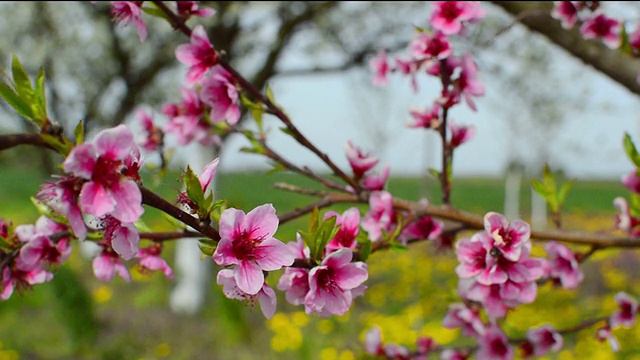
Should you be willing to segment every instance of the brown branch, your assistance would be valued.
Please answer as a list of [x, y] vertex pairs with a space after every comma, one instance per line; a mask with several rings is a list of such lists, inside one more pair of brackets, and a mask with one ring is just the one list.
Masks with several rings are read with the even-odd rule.
[[200, 232], [188, 231], [182, 231], [180, 232], [161, 232], [141, 233], [139, 234], [141, 239], [151, 240], [152, 241], [159, 242], [171, 240], [177, 240], [183, 238], [194, 238], [204, 236]]
[[531, 30], [535, 31], [545, 36], [550, 40], [564, 49], [571, 54], [622, 85], [635, 94], [640, 94], [640, 85], [636, 80], [637, 75], [640, 71], [640, 60], [634, 59], [618, 50], [610, 49], [600, 42], [585, 40], [582, 36], [577, 26], [568, 30], [562, 28], [560, 21], [554, 19], [550, 16], [551, 2], [527, 2], [497, 1], [492, 3], [506, 11], [512, 15], [517, 16], [524, 12], [531, 12], [536, 14], [520, 18], [521, 22]]
[[40, 135], [41, 134], [28, 134], [22, 133], [20, 134], [10, 134], [0, 135], [0, 151], [1, 151], [20, 145], [30, 145], [55, 150], [53, 147], [45, 143]]
[[167, 214], [200, 232], [200, 233], [213, 240], [218, 241], [220, 240], [220, 236], [217, 230], [193, 216], [167, 201], [150, 190], [140, 186], [140, 188], [142, 195], [142, 203], [155, 208]]

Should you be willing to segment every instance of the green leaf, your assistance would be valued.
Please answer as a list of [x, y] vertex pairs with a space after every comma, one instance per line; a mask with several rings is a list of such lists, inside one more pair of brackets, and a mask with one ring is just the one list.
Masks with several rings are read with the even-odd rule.
[[640, 155], [637, 150], [633, 141], [628, 133], [625, 133], [623, 141], [624, 149], [629, 158], [633, 163], [636, 167], [640, 167]]
[[289, 136], [294, 137], [292, 130], [285, 126], [279, 128], [283, 133]]
[[434, 177], [434, 178], [439, 179], [440, 175], [440, 173], [437, 169], [433, 168], [429, 168], [428, 172]]
[[187, 225], [171, 216], [166, 213], [162, 212], [162, 215], [174, 228], [184, 230], [187, 228]]
[[34, 91], [36, 103], [36, 108], [34, 112], [36, 117], [43, 120], [44, 123], [48, 117], [47, 113], [47, 109], [45, 89], [45, 75], [44, 68], [41, 68], [37, 79], [36, 80], [36, 86]]
[[550, 195], [547, 189], [543, 183], [540, 180], [534, 179], [532, 181], [532, 186], [534, 190], [546, 200], [549, 195]]
[[142, 220], [140, 219], [134, 223], [135, 228], [141, 232], [145, 232], [150, 233], [154, 231]]
[[47, 144], [54, 148], [57, 152], [66, 157], [69, 153], [73, 147], [73, 145], [69, 140], [64, 137], [59, 137], [43, 133], [40, 134], [43, 141]]
[[362, 243], [360, 250], [360, 260], [364, 262], [366, 262], [368, 258], [371, 253], [372, 247], [372, 242], [370, 241], [366, 241], [368, 242]]
[[32, 85], [26, 72], [19, 61], [16, 55], [14, 55], [12, 63], [12, 75], [14, 83], [15, 83], [16, 91], [22, 98], [33, 95], [33, 90]]
[[81, 119], [75, 128], [74, 133], [75, 137], [76, 145], [81, 145], [84, 141], [84, 129], [83, 122]]
[[321, 222], [318, 228], [316, 235], [316, 251], [315, 256], [311, 257], [318, 260], [322, 258], [326, 246], [337, 233], [340, 227], [335, 225], [337, 218], [333, 216]]
[[407, 247], [396, 241], [392, 241], [390, 244], [390, 250], [394, 252], [405, 252], [408, 250]]
[[185, 180], [186, 192], [189, 199], [201, 209], [207, 209], [204, 207], [205, 203], [205, 199], [203, 190], [199, 180], [197, 176], [192, 169], [188, 165], [185, 175]]
[[633, 51], [629, 41], [628, 33], [627, 32], [624, 23], [621, 23], [622, 27], [620, 35], [621, 44], [618, 50], [625, 54], [630, 55], [631, 55]]
[[170, 20], [167, 14], [156, 6], [156, 5], [152, 3], [153, 7], [149, 7], [143, 6], [142, 9], [145, 13], [151, 16], [152, 16], [170, 21]]
[[275, 105], [276, 104], [274, 96], [272, 89], [269, 84], [268, 85], [267, 83], [265, 92], [267, 97], [271, 102], [271, 103]]
[[564, 204], [566, 197], [568, 193], [575, 183], [576, 181], [577, 180], [573, 179], [568, 182], [564, 183], [561, 187], [558, 193], [558, 201], [560, 205]]
[[216, 246], [204, 241], [205, 239], [200, 239], [199, 242], [198, 246], [201, 252], [205, 255], [209, 257], [213, 256], [214, 253], [216, 249]]
[[20, 115], [27, 119], [33, 119], [33, 113], [31, 107], [28, 102], [24, 101], [11, 87], [4, 83], [0, 83], [0, 94], [11, 107]]

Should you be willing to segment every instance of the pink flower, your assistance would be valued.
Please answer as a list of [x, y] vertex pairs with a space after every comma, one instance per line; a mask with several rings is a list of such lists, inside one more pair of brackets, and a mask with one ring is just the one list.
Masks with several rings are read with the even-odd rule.
[[364, 152], [359, 148], [354, 146], [351, 141], [347, 141], [345, 147], [345, 151], [347, 158], [354, 173], [355, 178], [358, 179], [362, 178], [364, 174], [371, 169], [378, 163], [379, 159], [370, 155], [369, 153]]
[[501, 359], [504, 360], [513, 359], [515, 355], [515, 351], [509, 344], [506, 336], [501, 329], [494, 327], [486, 329], [485, 333], [478, 338], [478, 342], [479, 348], [476, 354], [476, 358], [479, 360], [497, 360]]
[[139, 120], [142, 127], [142, 137], [140, 141], [142, 148], [148, 152], [152, 152], [160, 150], [162, 146], [163, 140], [163, 133], [161, 129], [156, 126], [153, 122], [153, 116], [141, 109], [136, 110], [136, 115]]
[[427, 33], [421, 33], [416, 36], [409, 45], [409, 51], [413, 59], [418, 60], [441, 60], [446, 58], [453, 52], [447, 38], [444, 34], [438, 32], [432, 36]]
[[78, 205], [78, 200], [82, 186], [83, 180], [77, 177], [71, 176], [55, 176], [58, 180], [54, 182], [48, 182], [42, 185], [36, 196], [41, 201], [51, 208], [51, 209], [64, 217], [66, 217], [73, 232], [76, 237], [81, 240], [85, 239], [87, 232], [86, 226], [79, 206]]
[[[277, 287], [280, 291], [285, 291], [285, 295], [288, 302], [294, 305], [300, 305], [304, 304], [304, 299], [309, 290], [309, 281], [308, 277], [309, 269], [288, 267], [280, 278]], [[297, 242], [288, 242], [287, 247], [288, 245], [297, 259], [307, 259], [310, 257], [309, 248], [305, 246], [303, 241], [299, 234], [297, 234]]]
[[453, 82], [454, 90], [449, 95], [456, 104], [460, 96], [464, 96], [466, 103], [473, 111], [477, 110], [472, 98], [472, 96], [483, 96], [486, 90], [477, 75], [478, 68], [473, 59], [471, 54], [467, 54], [460, 60], [456, 59], [455, 63], [461, 70], [459, 76]]
[[416, 128], [435, 129], [440, 125], [440, 112], [441, 106], [437, 103], [435, 103], [432, 109], [426, 109], [421, 112], [417, 110], [411, 110], [410, 113], [414, 120], [412, 123], [406, 125], [412, 128]]
[[142, 11], [141, 9], [143, 1], [111, 1], [111, 14], [115, 22], [123, 26], [131, 24], [137, 29], [138, 35], [141, 42], [145, 42], [147, 35], [147, 28], [145, 22], [141, 19]]
[[181, 92], [182, 94], [182, 103], [178, 104], [171, 103], [164, 106], [162, 112], [169, 117], [169, 122], [164, 125], [163, 131], [174, 135], [180, 145], [187, 145], [194, 141], [196, 141], [203, 145], [208, 146], [216, 142], [217, 136], [209, 133], [211, 126], [204, 118], [204, 105], [200, 99], [198, 93], [192, 89], [183, 88]]
[[630, 45], [632, 49], [633, 55], [637, 57], [640, 53], [640, 26], [636, 28], [636, 30], [629, 34], [628, 37], [629, 45]]
[[27, 241], [25, 245], [21, 248], [19, 257], [24, 264], [37, 266], [40, 267], [42, 262], [50, 264], [60, 264], [68, 258], [72, 251], [68, 238], [64, 238], [55, 243], [49, 239], [46, 235], [40, 234], [35, 234], [32, 238]]
[[184, 44], [177, 47], [175, 53], [177, 59], [181, 62], [190, 66], [186, 76], [187, 83], [192, 84], [198, 81], [206, 72], [217, 64], [219, 59], [217, 53], [211, 44], [205, 31], [202, 25], [198, 25], [191, 33], [190, 44]]
[[616, 228], [617, 228], [627, 233], [633, 237], [640, 237], [640, 219], [632, 216], [627, 201], [621, 197], [616, 197], [613, 202], [615, 207], [619, 212], [619, 214], [615, 216]]
[[545, 244], [545, 251], [549, 254], [551, 270], [550, 276], [559, 280], [564, 289], [576, 289], [585, 276], [580, 269], [578, 260], [576, 258], [574, 253], [566, 246], [553, 241]]
[[616, 328], [622, 326], [629, 328], [633, 326], [636, 322], [636, 318], [638, 311], [638, 305], [637, 301], [624, 292], [618, 292], [615, 296], [615, 300], [619, 307], [619, 310], [616, 310], [610, 317], [609, 323], [612, 328]]
[[528, 330], [526, 336], [527, 342], [531, 347], [531, 354], [538, 356], [545, 356], [549, 351], [558, 352], [563, 346], [563, 340], [562, 335], [557, 332], [551, 325], [544, 325], [537, 328]]
[[336, 226], [340, 225], [340, 228], [334, 237], [326, 246], [326, 252], [329, 253], [333, 252], [341, 248], [349, 248], [353, 250], [356, 245], [356, 238], [359, 232], [360, 213], [357, 208], [354, 207], [347, 210], [341, 215], [333, 211], [327, 212], [324, 216], [325, 220], [331, 217], [336, 217]]
[[378, 326], [374, 326], [365, 333], [365, 339], [364, 344], [366, 352], [371, 355], [384, 355], [384, 350], [382, 344], [382, 336], [380, 328]]
[[368, 277], [368, 271], [367, 264], [360, 262], [351, 263], [353, 254], [351, 249], [347, 248], [342, 248], [332, 253], [325, 257], [320, 265], [313, 268], [309, 274], [309, 285], [310, 289], [305, 298], [305, 310], [307, 314], [315, 312], [322, 316], [328, 316], [329, 314], [342, 315], [348, 311], [355, 294], [352, 294], [352, 290], [359, 288]]
[[474, 337], [483, 334], [485, 330], [485, 326], [481, 319], [480, 319], [478, 311], [472, 310], [463, 303], [456, 303], [449, 306], [448, 310], [443, 320], [443, 327], [450, 329], [461, 328], [463, 336]]
[[386, 191], [376, 191], [370, 194], [369, 203], [370, 209], [362, 221], [362, 226], [364, 230], [368, 232], [368, 236], [373, 241], [379, 241], [382, 237], [383, 231], [388, 232], [395, 222], [392, 195]]
[[111, 246], [116, 253], [120, 255], [123, 259], [128, 260], [134, 257], [138, 251], [138, 246], [140, 239], [139, 232], [132, 223], [123, 223], [111, 216], [107, 216], [102, 219], [102, 223], [104, 234], [104, 238]]
[[605, 325], [607, 326], [601, 328], [597, 330], [595, 338], [600, 342], [607, 340], [613, 352], [618, 352], [620, 349], [620, 345], [617, 339], [613, 334], [609, 325]]
[[489, 316], [494, 319], [504, 317], [508, 309], [514, 308], [523, 303], [530, 303], [535, 300], [537, 293], [537, 284], [533, 281], [519, 283], [509, 280], [500, 284], [485, 285], [473, 279], [459, 281], [458, 292], [462, 298], [475, 301], [481, 303], [485, 308]]
[[167, 263], [160, 255], [162, 251], [162, 246], [159, 244], [153, 244], [148, 247], [139, 250], [135, 257], [140, 259], [138, 264], [143, 272], [149, 272], [158, 270], [162, 271], [165, 276], [169, 279], [173, 279], [173, 272], [171, 268]]
[[442, 32], [447, 35], [459, 34], [462, 35], [464, 28], [463, 22], [473, 23], [482, 18], [486, 13], [486, 11], [482, 10], [477, 2], [449, 1], [443, 1], [433, 3], [434, 8], [430, 18], [430, 23], [433, 28]]
[[446, 349], [442, 351], [440, 359], [443, 360], [465, 360], [469, 358], [468, 354], [460, 350], [450, 349]]
[[187, 19], [193, 16], [203, 17], [208, 17], [213, 15], [217, 12], [213, 9], [209, 8], [205, 8], [199, 9], [199, 1], [176, 1], [178, 13], [182, 19]]
[[563, 28], [568, 29], [572, 28], [576, 24], [578, 17], [578, 10], [574, 4], [574, 2], [568, 1], [554, 1], [554, 8], [552, 9], [551, 16], [556, 19], [560, 20]]
[[140, 189], [134, 180], [129, 176], [124, 176], [122, 172], [127, 171], [127, 158], [139, 153], [130, 130], [122, 124], [114, 128], [103, 130], [98, 134], [93, 143], [85, 143], [74, 148], [64, 161], [63, 166], [66, 172], [90, 181], [85, 182], [80, 193], [80, 207], [85, 212], [100, 217], [110, 214], [121, 221], [131, 223], [137, 221], [144, 211], [141, 204], [142, 199]]
[[93, 259], [92, 266], [94, 274], [98, 280], [107, 282], [112, 280], [116, 273], [124, 280], [128, 282], [132, 280], [129, 272], [120, 259], [118, 255], [109, 249], [105, 248], [102, 253]]
[[229, 269], [222, 269], [217, 276], [217, 283], [223, 286], [223, 292], [227, 298], [242, 300], [247, 300], [250, 304], [254, 304], [256, 299], [257, 299], [260, 304], [263, 315], [269, 320], [275, 313], [277, 302], [277, 298], [274, 290], [265, 283], [263, 283], [258, 291], [254, 294], [248, 294], [241, 289], [236, 282], [236, 277], [233, 270]]
[[277, 229], [279, 221], [274, 207], [269, 203], [255, 208], [247, 214], [240, 210], [231, 208], [226, 210], [221, 214], [219, 227], [220, 241], [213, 256], [214, 261], [219, 265], [224, 266], [234, 265], [232, 270], [238, 287], [245, 293], [253, 295], [258, 293], [264, 284], [264, 276], [263, 271], [270, 271], [277, 270], [284, 266], [289, 266], [293, 264], [295, 258], [289, 247], [273, 237]]
[[411, 359], [411, 352], [405, 347], [401, 345], [389, 343], [384, 346], [384, 354], [388, 359], [399, 360], [407, 360]]
[[614, 19], [610, 18], [603, 14], [599, 14], [584, 21], [580, 28], [581, 35], [586, 39], [594, 40], [601, 39], [609, 48], [614, 49], [620, 46], [621, 42], [620, 35], [622, 26], [620, 22]]
[[5, 267], [2, 271], [2, 276], [0, 284], [0, 300], [7, 300], [16, 289], [20, 292], [25, 289], [27, 289], [34, 285], [44, 283], [50, 281], [53, 277], [52, 273], [41, 268], [36, 264], [29, 265], [24, 263], [20, 258], [17, 258], [12, 266]]
[[385, 165], [380, 174], [374, 173], [370, 173], [366, 175], [361, 184], [363, 188], [369, 191], [380, 191], [384, 189], [390, 173], [390, 165]]
[[449, 129], [451, 133], [451, 137], [449, 141], [449, 146], [452, 148], [456, 148], [464, 143], [469, 141], [473, 139], [475, 135], [476, 131], [476, 127], [473, 125], [459, 125], [455, 124], [451, 119], [448, 124]]
[[432, 240], [437, 238], [442, 232], [444, 228], [444, 224], [440, 220], [435, 220], [429, 216], [423, 216], [403, 229], [398, 239], [406, 245], [407, 241], [413, 239], [427, 239]]
[[240, 115], [240, 110], [238, 104], [239, 99], [238, 92], [234, 84], [234, 78], [225, 69], [220, 66], [216, 66], [212, 68], [211, 75], [203, 80], [200, 96], [203, 102], [211, 107], [210, 119], [214, 123], [219, 123], [225, 121], [230, 125], [234, 125], [239, 121]]
[[382, 50], [373, 58], [369, 62], [369, 67], [374, 71], [375, 75], [374, 79], [372, 81], [373, 86], [384, 86], [388, 84], [388, 76], [390, 69], [387, 59], [387, 55], [386, 51]]
[[405, 75], [411, 75], [411, 85], [414, 92], [418, 92], [418, 86], [416, 76], [417, 71], [419, 66], [417, 62], [413, 60], [403, 60], [396, 57], [396, 69]]
[[505, 258], [511, 261], [518, 261], [522, 252], [522, 248], [528, 243], [530, 235], [530, 226], [525, 222], [518, 219], [509, 223], [503, 215], [493, 212], [489, 212], [484, 217], [484, 225], [486, 232], [490, 235], [491, 239], [489, 243], [491, 249], [496, 248], [496, 251], [500, 251]]
[[640, 176], [638, 176], [638, 172], [637, 170], [633, 170], [627, 175], [622, 177], [622, 184], [626, 187], [632, 191], [637, 194], [640, 194]]

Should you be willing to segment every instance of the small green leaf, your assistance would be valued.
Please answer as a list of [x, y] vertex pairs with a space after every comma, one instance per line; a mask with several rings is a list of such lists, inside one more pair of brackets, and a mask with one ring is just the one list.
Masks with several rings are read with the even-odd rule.
[[83, 122], [81, 119], [75, 128], [74, 132], [76, 145], [81, 145], [84, 141], [84, 127]]
[[192, 169], [188, 165], [185, 175], [185, 180], [186, 192], [189, 199], [201, 209], [205, 209], [205, 199], [203, 190], [199, 180], [197, 176]]
[[155, 4], [151, 3], [154, 7], [149, 7], [143, 6], [142, 9], [145, 13], [151, 16], [152, 16], [170, 21], [169, 17], [168, 16], [165, 12], [158, 8], [157, 8]]
[[625, 133], [623, 141], [624, 149], [629, 158], [633, 163], [636, 167], [640, 167], [640, 155], [637, 150], [633, 141], [628, 133]]
[[628, 33], [627, 32], [624, 23], [621, 23], [622, 26], [620, 34], [621, 46], [620, 44], [619, 51], [620, 51], [625, 54], [630, 55], [631, 55], [633, 51], [629, 41]]
[[141, 232], [143, 232], [150, 233], [154, 231], [142, 220], [140, 219], [134, 223], [135, 228]]
[[57, 152], [66, 157], [74, 146], [66, 137], [59, 137], [48, 134], [42, 133], [40, 135], [43, 141], [47, 144], [54, 148]]
[[289, 127], [284, 126], [279, 128], [283, 133], [289, 136], [293, 137], [294, 135], [291, 129], [287, 128]]
[[178, 220], [171, 216], [163, 212], [162, 211], [162, 215], [165, 219], [167, 221], [171, 224], [174, 228], [184, 230], [187, 228], [187, 225]]
[[429, 168], [428, 172], [434, 177], [434, 178], [439, 179], [440, 175], [440, 173], [437, 169], [433, 168]]
[[372, 247], [372, 242], [370, 241], [363, 243], [360, 249], [360, 260], [364, 262], [366, 262], [368, 258], [371, 253]]
[[405, 252], [408, 250], [407, 247], [400, 243], [396, 241], [392, 241], [390, 244], [390, 250], [392, 250], [394, 252]]
[[576, 181], [577, 180], [573, 179], [572, 180], [563, 184], [560, 189], [558, 193], [558, 200], [560, 204], [561, 205], [565, 203], [566, 197], [568, 193], [575, 183]]
[[45, 88], [45, 75], [44, 68], [41, 68], [37, 79], [36, 80], [36, 85], [34, 93], [35, 94], [36, 106], [34, 113], [36, 117], [44, 121], [48, 118], [47, 111], [46, 97]]
[[28, 102], [24, 101], [11, 87], [4, 83], [0, 83], [0, 94], [11, 107], [20, 115], [27, 119], [33, 119], [33, 113], [31, 107]]
[[33, 90], [32, 85], [26, 72], [19, 61], [16, 55], [14, 54], [12, 64], [12, 75], [14, 83], [15, 83], [16, 91], [23, 99], [26, 96], [33, 96]]
[[216, 249], [216, 246], [214, 242], [213, 244], [207, 240], [210, 240], [208, 239], [200, 239], [199, 242], [198, 246], [201, 252], [205, 255], [209, 257], [213, 256], [214, 253]]
[[269, 84], [268, 85], [267, 83], [265, 92], [267, 97], [271, 102], [271, 103], [275, 105], [276, 104], [274, 96], [272, 89]]

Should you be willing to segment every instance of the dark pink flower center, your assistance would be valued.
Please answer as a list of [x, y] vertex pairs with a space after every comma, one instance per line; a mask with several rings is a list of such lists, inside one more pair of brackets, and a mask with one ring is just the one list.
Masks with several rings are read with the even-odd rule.
[[335, 274], [333, 269], [329, 268], [324, 268], [318, 270], [315, 275], [318, 286], [320, 288], [326, 292], [333, 294], [337, 290], [338, 286], [335, 280]]
[[493, 339], [490, 343], [490, 346], [493, 353], [493, 354], [501, 356], [505, 356], [508, 352], [509, 349], [503, 340], [499, 338], [495, 338], [497, 339]]
[[447, 2], [441, 7], [440, 12], [441, 16], [447, 20], [448, 22], [452, 22], [456, 20], [460, 15], [462, 12], [462, 10], [457, 3], [458, 2], [452, 1], [448, 1], [450, 2]]
[[97, 161], [93, 170], [92, 178], [91, 180], [102, 185], [107, 188], [112, 188], [115, 184], [119, 182], [121, 173], [120, 172], [122, 165], [122, 161], [118, 160], [110, 160], [104, 157], [100, 156]]
[[233, 242], [232, 247], [232, 252], [237, 259], [242, 260], [253, 260], [259, 257], [260, 254], [256, 251], [256, 247], [263, 241], [263, 238], [254, 238], [250, 232], [243, 231], [240, 236], [236, 238]]

